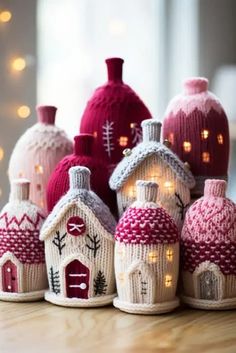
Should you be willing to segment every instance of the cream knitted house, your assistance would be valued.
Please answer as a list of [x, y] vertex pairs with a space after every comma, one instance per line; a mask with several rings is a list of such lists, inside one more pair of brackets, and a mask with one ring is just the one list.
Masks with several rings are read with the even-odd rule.
[[158, 191], [157, 199], [160, 205], [165, 208], [175, 221], [179, 229], [182, 227], [184, 216], [190, 202], [190, 189], [196, 184], [193, 176], [186, 165], [180, 161], [178, 157], [166, 146], [160, 143], [160, 135], [161, 123], [154, 119], [149, 119], [142, 122], [143, 134], [143, 141], [131, 150], [125, 151], [125, 156], [115, 169], [109, 181], [111, 189], [116, 190], [119, 213], [120, 216], [135, 199], [135, 184], [138, 179], [153, 181], [157, 182], [159, 186]]
[[179, 300], [176, 296], [176, 291], [179, 268], [179, 234], [176, 226], [173, 220], [164, 209], [160, 207], [156, 204], [157, 190], [157, 184], [153, 182], [141, 181], [137, 181], [137, 200], [127, 209], [117, 225], [115, 237], [116, 238], [115, 251], [115, 270], [117, 285], [118, 297], [114, 299], [114, 305], [118, 308], [129, 313], [144, 314], [156, 314], [171, 311], [179, 305]]
[[115, 295], [114, 258], [114, 241], [113, 237], [116, 223], [108, 208], [95, 193], [90, 190], [90, 171], [85, 167], [73, 167], [69, 169], [70, 183], [70, 188], [66, 195], [62, 197], [46, 220], [41, 233], [41, 240], [45, 240], [45, 246], [46, 260], [50, 291], [46, 293], [45, 299], [57, 305], [80, 307], [99, 306], [111, 303]]

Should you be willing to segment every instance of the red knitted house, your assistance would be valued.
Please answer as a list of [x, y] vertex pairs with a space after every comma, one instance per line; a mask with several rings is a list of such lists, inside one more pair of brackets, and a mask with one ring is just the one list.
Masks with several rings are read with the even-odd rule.
[[122, 82], [122, 69], [123, 59], [117, 58], [106, 59], [108, 74], [108, 82], [104, 85], [96, 89], [92, 97], [88, 102], [81, 121], [80, 132], [93, 134], [95, 137], [95, 156], [100, 158], [107, 162], [112, 169], [123, 157], [122, 153], [125, 148], [131, 148], [141, 141], [141, 133], [140, 124], [142, 120], [152, 117], [150, 112], [134, 91], [127, 85]]
[[74, 153], [65, 157], [58, 163], [49, 180], [47, 188], [47, 201], [48, 211], [50, 212], [58, 201], [69, 189], [69, 179], [68, 172], [71, 167], [76, 166], [84, 166], [90, 169], [91, 173], [91, 188], [110, 208], [113, 213], [116, 213], [116, 194], [109, 188], [108, 183], [109, 176], [106, 164], [101, 160], [94, 158], [94, 147], [93, 149], [94, 137], [90, 134], [81, 134], [74, 137]]
[[188, 162], [196, 180], [196, 186], [192, 191], [192, 195], [197, 197], [203, 195], [204, 183], [205, 179], [210, 178], [227, 179], [227, 175], [229, 155], [229, 131], [227, 118], [218, 98], [208, 91], [208, 80], [204, 78], [191, 78], [184, 82], [184, 93], [175, 97], [168, 106], [163, 125], [163, 137], [171, 142], [172, 149], [180, 158], [183, 162]]

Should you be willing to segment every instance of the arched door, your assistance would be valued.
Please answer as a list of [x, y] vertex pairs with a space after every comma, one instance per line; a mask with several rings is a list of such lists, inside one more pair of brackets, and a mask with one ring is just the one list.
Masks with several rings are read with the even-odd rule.
[[2, 269], [2, 283], [3, 291], [6, 292], [13, 292], [17, 293], [18, 291], [18, 284], [17, 271], [17, 267], [12, 261], [8, 260], [3, 264]]
[[130, 285], [130, 301], [133, 303], [143, 303], [150, 304], [155, 302], [155, 284], [152, 276], [144, 269], [143, 270], [140, 268], [131, 273], [130, 273], [129, 277]]
[[212, 271], [207, 270], [207, 271], [202, 272], [199, 276], [199, 281], [200, 291], [200, 299], [211, 300], [218, 300], [219, 298], [219, 292], [218, 288], [219, 282], [217, 277], [215, 273]]
[[89, 284], [90, 273], [88, 268], [84, 265], [78, 260], [73, 260], [73, 261], [69, 263], [66, 267], [65, 271], [66, 285], [66, 289], [67, 297], [70, 298], [77, 298], [86, 299], [88, 298]]

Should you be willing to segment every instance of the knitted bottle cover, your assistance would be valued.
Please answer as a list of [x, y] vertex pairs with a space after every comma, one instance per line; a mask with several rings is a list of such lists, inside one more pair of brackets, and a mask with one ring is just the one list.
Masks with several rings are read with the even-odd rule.
[[55, 126], [55, 116], [57, 108], [52, 106], [39, 106], [37, 109], [38, 123], [29, 128], [20, 138], [16, 144], [11, 156], [9, 164], [9, 175], [10, 181], [16, 178], [23, 177], [29, 179], [31, 183], [30, 194], [30, 199], [36, 204], [46, 210], [46, 188], [50, 175], [59, 161], [66, 155], [72, 152], [72, 142], [69, 140], [64, 131]]
[[88, 168], [78, 166], [69, 168], [69, 180], [70, 184], [68, 192], [58, 202], [46, 220], [42, 229], [40, 238], [45, 241], [45, 248], [48, 277], [50, 289], [45, 295], [45, 299], [57, 305], [77, 307], [93, 307], [106, 305], [111, 303], [115, 295], [115, 279], [113, 266], [114, 258], [114, 241], [113, 236], [116, 224], [114, 219], [108, 208], [102, 201], [90, 188], [90, 172]]
[[164, 209], [156, 204], [157, 192], [157, 185], [155, 182], [143, 181], [137, 181], [137, 201], [132, 204], [126, 211], [120, 220], [117, 226], [115, 236], [115, 273], [117, 285], [118, 297], [114, 299], [114, 306], [126, 312], [138, 314], [157, 314], [171, 311], [179, 305], [179, 300], [176, 296], [176, 291], [179, 268], [179, 234], [174, 221]]
[[69, 189], [69, 178], [68, 171], [73, 166], [84, 166], [90, 169], [91, 173], [91, 188], [110, 208], [114, 214], [116, 211], [116, 197], [115, 192], [111, 191], [108, 184], [109, 175], [107, 165], [101, 160], [94, 158], [94, 153], [93, 149], [94, 137], [90, 134], [81, 134], [74, 137], [74, 153], [65, 157], [58, 163], [49, 180], [47, 188], [47, 201], [48, 211], [50, 212], [58, 201]]
[[188, 304], [193, 307], [204, 309], [227, 309], [236, 307], [236, 209], [236, 205], [225, 196], [226, 182], [221, 180], [209, 180], [205, 182], [204, 196], [195, 202], [190, 208], [187, 213], [182, 233], [181, 247], [182, 255], [182, 275], [184, 291], [184, 301]]
[[11, 192], [9, 200], [0, 213], [0, 271], [1, 275], [0, 288], [0, 300], [13, 301], [33, 301], [43, 298], [45, 290], [48, 287], [43, 244], [39, 239], [39, 232], [45, 217], [44, 211], [29, 201], [29, 181], [24, 179], [21, 179], [12, 181], [11, 188]]
[[192, 172], [196, 179], [196, 186], [192, 191], [192, 197], [196, 198], [203, 195], [204, 183], [205, 179], [210, 178], [224, 179], [227, 180], [227, 176], [229, 156], [229, 131], [227, 118], [222, 106], [216, 96], [208, 91], [208, 80], [205, 78], [188, 78], [184, 83], [184, 90], [183, 94], [174, 97], [169, 104], [165, 116], [163, 126], [163, 137], [171, 142], [171, 148], [184, 162], [188, 162]]
[[141, 141], [141, 133], [140, 124], [143, 119], [151, 118], [151, 114], [143, 102], [131, 88], [122, 81], [122, 67], [124, 60], [120, 58], [111, 58], [106, 60], [108, 75], [108, 82], [104, 85], [96, 89], [92, 97], [88, 102], [81, 121], [80, 132], [94, 134], [95, 138], [95, 156], [107, 162], [112, 172], [115, 166], [123, 157], [122, 153], [125, 148], [131, 148]]

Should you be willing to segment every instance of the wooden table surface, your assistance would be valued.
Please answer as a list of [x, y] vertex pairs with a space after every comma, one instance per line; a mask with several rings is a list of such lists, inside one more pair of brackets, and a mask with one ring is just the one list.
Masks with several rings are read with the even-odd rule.
[[75, 353], [91, 353], [106, 353], [125, 352], [142, 353], [157, 352], [170, 353], [174, 352], [199, 353], [236, 353], [236, 311], [209, 312], [185, 309], [180, 309], [174, 313], [157, 316], [142, 316], [126, 314], [112, 307], [93, 309], [73, 309], [54, 306], [46, 302], [30, 303], [14, 303], [0, 302], [0, 353], [7, 353], [11, 352], [18, 353], [55, 353]]

